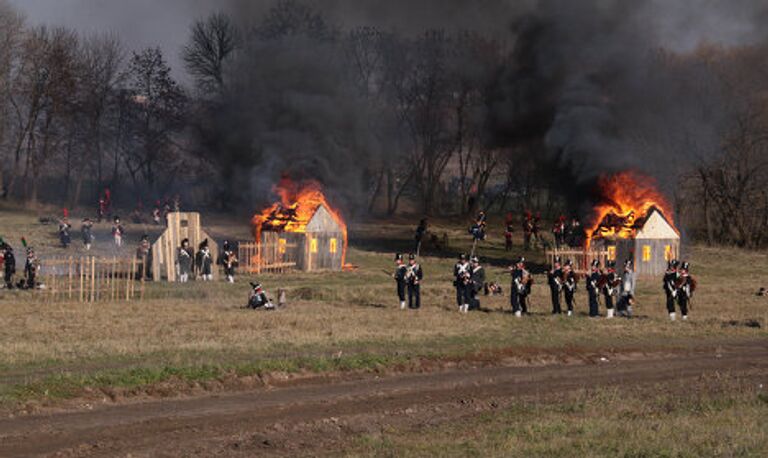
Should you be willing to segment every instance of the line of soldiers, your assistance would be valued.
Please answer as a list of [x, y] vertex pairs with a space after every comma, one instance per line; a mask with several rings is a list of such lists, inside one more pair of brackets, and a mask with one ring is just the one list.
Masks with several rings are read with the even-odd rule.
[[[208, 239], [203, 240], [198, 247], [198, 251], [195, 253], [190, 244], [190, 240], [185, 238], [177, 249], [176, 264], [180, 283], [187, 283], [196, 272], [202, 281], [209, 281], [213, 280], [213, 267], [214, 263], [213, 256], [210, 250]], [[229, 241], [224, 241], [221, 253], [216, 263], [223, 267], [225, 277], [227, 282], [234, 283], [236, 271], [238, 264], [237, 254]]]
[[[606, 311], [606, 318], [617, 316], [631, 318], [633, 313], [632, 307], [635, 302], [636, 276], [631, 259], [625, 262], [621, 274], [617, 273], [615, 261], [607, 261], [605, 270], [601, 269], [598, 259], [591, 262], [591, 272], [585, 277], [590, 317], [598, 317], [601, 297]], [[667, 308], [671, 319], [675, 320], [675, 300], [680, 307], [683, 319], [687, 319], [688, 306], [696, 287], [696, 280], [689, 274], [690, 265], [686, 262], [681, 263], [676, 260], [671, 260], [664, 278], [664, 288], [667, 298]], [[551, 270], [547, 272], [548, 285], [550, 289], [553, 314], [561, 314], [561, 294], [566, 303], [568, 317], [574, 313], [575, 295], [579, 278], [574, 272], [572, 262], [568, 259], [564, 264], [556, 256]]]
[[485, 270], [480, 264], [478, 257], [474, 256], [470, 258], [463, 253], [454, 267], [454, 280], [453, 284], [456, 290], [456, 294], [457, 304], [460, 312], [466, 313], [470, 310], [478, 310], [481, 304], [477, 298], [478, 294], [485, 286]]
[[690, 303], [697, 286], [696, 279], [690, 275], [690, 264], [687, 262], [680, 262], [674, 259], [668, 263], [668, 267], [663, 278], [663, 287], [666, 297], [666, 305], [670, 320], [674, 321], [676, 318], [676, 313], [675, 302], [679, 306], [680, 312], [683, 320], [687, 320]]
[[24, 277], [15, 283], [16, 267], [16, 260], [13, 249], [11, 246], [0, 238], [0, 270], [3, 274], [3, 281], [0, 285], [0, 288], [30, 290], [41, 286], [37, 283], [37, 275], [41, 268], [41, 264], [32, 247], [26, 247], [26, 258], [24, 266]]
[[[82, 218], [80, 231], [83, 244], [86, 251], [90, 251], [95, 238], [93, 231], [94, 222], [90, 217]], [[68, 216], [65, 211], [65, 216], [59, 219], [58, 232], [59, 240], [62, 248], [67, 249], [72, 241], [71, 235], [72, 225], [69, 221]], [[111, 230], [115, 246], [119, 248], [122, 244], [123, 237], [125, 233], [125, 229], [123, 226], [119, 217], [115, 217], [113, 223]]]
[[406, 309], [406, 294], [407, 296], [407, 305], [409, 309], [419, 309], [421, 304], [420, 295], [420, 286], [424, 276], [423, 269], [416, 260], [415, 254], [409, 254], [407, 264], [405, 264], [403, 254], [396, 254], [395, 259], [396, 268], [393, 277], [396, 282], [397, 288], [397, 292], [400, 303], [400, 309]]
[[[636, 278], [631, 259], [624, 263], [622, 273], [617, 272], [615, 261], [608, 261], [603, 271], [598, 260], [591, 262], [591, 272], [585, 277], [590, 317], [599, 317], [601, 297], [606, 311], [606, 318], [621, 317], [632, 318], [635, 300]], [[477, 257], [462, 254], [453, 269], [453, 285], [456, 291], [456, 302], [461, 313], [480, 309], [479, 292], [487, 287], [485, 271]], [[567, 316], [573, 316], [579, 279], [571, 260], [562, 261], [560, 257], [555, 257], [552, 268], [547, 272], [547, 283], [551, 293], [552, 314], [563, 314], [562, 302], [565, 302]], [[683, 319], [687, 319], [690, 301], [696, 288], [696, 280], [691, 276], [689, 262], [669, 261], [668, 269], [664, 277], [664, 288], [667, 298], [667, 308], [671, 320], [675, 320], [675, 303], [679, 306]], [[409, 264], [404, 264], [402, 254], [397, 254], [395, 258], [396, 268], [393, 276], [396, 281], [401, 310], [406, 307], [406, 292], [409, 308], [420, 308], [420, 284], [423, 279], [423, 270], [412, 253], [409, 257]], [[526, 259], [520, 256], [509, 269], [512, 279], [510, 303], [516, 318], [529, 313], [529, 302], [535, 278], [526, 267]]]

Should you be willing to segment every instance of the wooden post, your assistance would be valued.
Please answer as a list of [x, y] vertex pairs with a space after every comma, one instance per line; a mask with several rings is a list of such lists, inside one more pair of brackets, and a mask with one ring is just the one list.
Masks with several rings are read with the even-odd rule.
[[92, 256], [90, 262], [91, 266], [91, 270], [90, 272], [91, 276], [90, 281], [90, 302], [95, 302], [96, 296], [95, 292], [96, 272], [96, 260], [95, 256]]
[[134, 295], [135, 287], [135, 281], [143, 281], [143, 275], [141, 279], [136, 279], [136, 265], [137, 261], [136, 257], [133, 256], [131, 266], [131, 276], [133, 277], [133, 281], [130, 281], [128, 285], [128, 290], [127, 299], [132, 301]]
[[79, 283], [79, 302], [83, 302], [84, 277], [84, 258], [80, 256], [79, 263], [79, 278], [80, 282]]
[[68, 260], [68, 298], [71, 302], [72, 298], [73, 290], [72, 286], [73, 276], [73, 259], [71, 255]]

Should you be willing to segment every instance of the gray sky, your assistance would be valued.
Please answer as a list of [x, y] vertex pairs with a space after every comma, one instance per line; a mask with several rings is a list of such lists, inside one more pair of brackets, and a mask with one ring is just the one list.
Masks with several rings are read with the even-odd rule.
[[160, 46], [173, 67], [178, 78], [184, 74], [180, 66], [179, 52], [188, 35], [188, 28], [192, 21], [211, 12], [224, 2], [215, 0], [8, 0], [24, 13], [32, 24], [66, 25], [84, 33], [115, 32], [123, 39], [128, 50], [138, 49], [149, 46]]

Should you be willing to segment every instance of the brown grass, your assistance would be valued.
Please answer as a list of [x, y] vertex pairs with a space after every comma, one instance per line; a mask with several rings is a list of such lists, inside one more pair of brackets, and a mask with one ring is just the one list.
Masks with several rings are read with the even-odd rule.
[[[637, 312], [640, 318], [633, 320], [590, 320], [583, 316], [570, 318], [549, 316], [548, 293], [538, 277], [533, 300], [535, 316], [519, 320], [508, 314], [508, 297], [482, 298], [488, 313], [473, 313], [463, 317], [455, 311], [450, 274], [453, 259], [429, 257], [422, 260], [426, 275], [422, 311], [398, 311], [391, 279], [380, 270], [391, 268], [391, 254], [352, 248], [349, 259], [360, 268], [353, 272], [264, 277], [260, 279], [271, 292], [282, 286], [289, 290], [290, 308], [272, 313], [242, 310], [249, 289], [244, 277], [234, 286], [221, 283], [180, 285], [149, 284], [145, 302], [110, 304], [45, 304], [28, 293], [0, 291], [0, 374], [33, 374], [42, 366], [48, 371], [160, 365], [219, 364], [289, 356], [333, 355], [340, 351], [414, 355], [471, 352], [489, 348], [558, 348], [579, 347], [603, 349], [689, 347], [722, 340], [767, 337], [768, 300], [754, 296], [761, 278], [755, 266], [765, 265], [766, 254], [696, 247], [691, 251], [694, 273], [700, 277], [700, 287], [689, 322], [668, 323], [659, 281], [640, 284]], [[371, 234], [393, 238], [393, 245], [408, 243], [411, 227], [364, 225], [352, 236], [362, 239]], [[509, 279], [502, 267], [489, 268], [489, 277], [508, 287]], [[17, 227], [32, 226], [28, 215], [13, 218]], [[762, 324], [761, 330], [740, 325], [741, 321], [752, 319]], [[579, 291], [578, 313], [585, 313], [585, 292]], [[482, 248], [492, 254], [501, 247], [500, 240]]]

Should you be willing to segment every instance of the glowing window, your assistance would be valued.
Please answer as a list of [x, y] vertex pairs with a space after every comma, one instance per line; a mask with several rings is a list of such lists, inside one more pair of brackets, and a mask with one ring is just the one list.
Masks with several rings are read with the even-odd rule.
[[314, 253], [313, 254], [318, 252], [318, 242], [316, 238], [311, 238], [310, 241], [310, 253]]
[[607, 254], [608, 260], [613, 261], [615, 261], [616, 257], [616, 247], [614, 246], [608, 246], [607, 249]]
[[336, 238], [332, 238], [330, 239], [329, 252], [336, 255], [338, 248], [338, 243]]
[[286, 239], [282, 239], [282, 238], [278, 240], [278, 253], [281, 254], [285, 254], [286, 252], [286, 245], [287, 243]]
[[670, 245], [666, 245], [665, 248], [665, 260], [668, 261], [672, 260], [673, 259], [672, 250], [672, 246]]
[[642, 260], [645, 262], [649, 262], [651, 259], [651, 246], [645, 244], [642, 248]]

